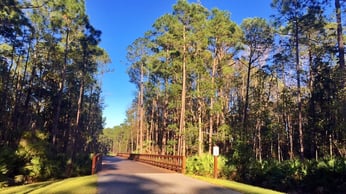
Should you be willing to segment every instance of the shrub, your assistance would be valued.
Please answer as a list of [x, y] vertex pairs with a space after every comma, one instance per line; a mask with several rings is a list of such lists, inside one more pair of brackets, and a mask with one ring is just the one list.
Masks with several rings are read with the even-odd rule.
[[50, 169], [54, 167], [54, 162], [56, 162], [55, 158], [49, 158], [49, 145], [47, 141], [46, 142], [47, 136], [44, 132], [36, 131], [34, 132], [25, 132], [20, 142], [16, 152], [18, 156], [22, 157], [25, 161], [25, 165], [23, 165], [24, 170], [24, 174], [27, 180], [26, 181], [42, 180], [46, 178], [50, 177], [55, 173], [54, 169]]
[[321, 161], [311, 160], [306, 160], [302, 161], [298, 160], [289, 160], [281, 162], [275, 161], [264, 161], [261, 163], [257, 161], [249, 160], [246, 165], [242, 164], [241, 165], [237, 164], [237, 168], [241, 167], [241, 173], [238, 171], [237, 181], [272, 189], [286, 192], [301, 193], [346, 193], [346, 161], [343, 159], [333, 159], [331, 160], [325, 160]]
[[[41, 131], [30, 131], [24, 133], [18, 145], [15, 149], [7, 146], [0, 147], [1, 150], [0, 155], [0, 188], [7, 186], [46, 180], [50, 178], [63, 178], [67, 175], [64, 173], [68, 167], [68, 160], [72, 161], [67, 153], [58, 153], [47, 140], [47, 135]], [[80, 152], [74, 155], [73, 165], [71, 162], [71, 174], [69, 175], [76, 176], [90, 174], [91, 172], [91, 159], [89, 153]]]
[[25, 163], [25, 160], [21, 157], [16, 154], [15, 150], [9, 147], [5, 146], [4, 147], [0, 147], [1, 152], [0, 153], [0, 188], [7, 186], [11, 184], [14, 184], [17, 179], [14, 178], [16, 177], [20, 177], [17, 175], [20, 175], [24, 173], [24, 171], [23, 167]]
[[[203, 154], [200, 156], [197, 155], [190, 157], [187, 158], [186, 171], [187, 173], [201, 176], [205, 176], [212, 177], [214, 172], [214, 156], [210, 154]], [[228, 177], [233, 173], [235, 169], [234, 166], [226, 166], [226, 158], [223, 156], [218, 156], [218, 173], [219, 177]]]
[[346, 161], [343, 159], [333, 159], [329, 160], [317, 161], [312, 162], [308, 169], [308, 173], [307, 174], [302, 181], [302, 187], [303, 191], [307, 192], [322, 193], [346, 193]]
[[78, 153], [76, 156], [76, 158], [74, 164], [74, 168], [73, 172], [74, 172], [73, 176], [76, 176], [87, 175], [91, 174], [92, 159], [88, 153]]

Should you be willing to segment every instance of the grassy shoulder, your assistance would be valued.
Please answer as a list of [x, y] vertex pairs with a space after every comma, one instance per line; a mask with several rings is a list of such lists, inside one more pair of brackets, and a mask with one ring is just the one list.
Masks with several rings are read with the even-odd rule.
[[14, 193], [21, 194], [30, 194], [53, 193], [76, 194], [96, 194], [97, 192], [97, 176], [95, 175], [90, 175], [92, 176], [87, 176], [70, 178], [59, 181], [50, 181], [31, 184], [0, 189], [0, 193], [5, 194], [10, 194]]
[[[91, 176], [87, 176], [70, 178], [58, 181], [49, 181], [20, 186], [11, 187], [3, 189], [0, 189], [0, 193], [5, 194], [10, 194], [14, 193], [21, 194], [61, 193], [68, 194], [97, 194], [97, 178], [96, 174]], [[238, 191], [243, 193], [262, 194], [279, 194], [280, 192], [275, 191], [245, 184], [221, 179], [217, 179], [199, 176], [191, 175], [187, 175], [194, 178], [227, 188]]]
[[194, 177], [193, 178], [208, 182], [212, 184], [218, 185], [221, 186], [244, 193], [255, 194], [281, 194], [281, 192], [276, 191], [259, 187], [245, 184], [227, 180], [221, 179], [216, 179], [208, 177], [205, 177], [193, 175], [187, 175], [192, 177]]

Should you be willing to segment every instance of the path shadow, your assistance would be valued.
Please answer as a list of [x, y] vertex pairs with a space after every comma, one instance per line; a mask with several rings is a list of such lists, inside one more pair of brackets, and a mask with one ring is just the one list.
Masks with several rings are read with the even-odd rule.
[[103, 168], [98, 174], [98, 193], [102, 194], [172, 194], [233, 194], [238, 193], [231, 190], [220, 187], [184, 176], [180, 174], [169, 172], [165, 173], [156, 169], [152, 169], [152, 166], [117, 157], [111, 157], [107, 156], [103, 158]]
[[107, 170], [117, 170], [118, 168], [116, 163], [121, 162], [123, 159], [110, 156], [103, 156], [102, 159], [102, 171]]
[[134, 175], [119, 174], [115, 176], [111, 174], [105, 176], [103, 180], [99, 180], [98, 183], [98, 193], [101, 194], [137, 194], [135, 193], [142, 194], [149, 194], [158, 193], [154, 191], [161, 186], [158, 182], [153, 181], [149, 179], [142, 178]]
[[232, 194], [236, 194], [237, 192], [223, 188], [208, 184], [206, 186], [202, 186], [196, 185], [198, 186], [190, 185], [187, 190], [183, 190], [175, 184], [167, 182], [164, 183], [147, 178], [142, 177], [137, 175], [132, 175], [120, 174], [115, 176], [109, 175], [106, 177], [108, 178], [98, 182], [98, 193], [101, 194], [174, 194]]

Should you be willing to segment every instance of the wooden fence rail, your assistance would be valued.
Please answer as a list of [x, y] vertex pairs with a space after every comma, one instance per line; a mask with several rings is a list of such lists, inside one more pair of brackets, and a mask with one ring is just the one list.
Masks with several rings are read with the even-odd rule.
[[117, 156], [124, 158], [125, 158], [129, 159], [130, 157], [130, 153], [117, 153]]
[[178, 172], [183, 174], [185, 173], [186, 163], [186, 157], [184, 156], [177, 156], [163, 155], [143, 154], [136, 154], [122, 153], [118, 153], [117, 156], [127, 158], [131, 160], [139, 161], [159, 167]]
[[102, 168], [102, 154], [95, 154], [92, 158], [92, 165], [91, 174], [95, 174], [101, 170]]

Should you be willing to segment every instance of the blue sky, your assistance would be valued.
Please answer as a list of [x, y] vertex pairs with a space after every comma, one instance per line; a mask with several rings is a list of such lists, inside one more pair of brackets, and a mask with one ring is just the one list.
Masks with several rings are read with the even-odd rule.
[[[114, 71], [105, 74], [102, 78], [102, 89], [105, 108], [102, 115], [106, 118], [106, 127], [111, 127], [122, 124], [126, 118], [126, 111], [130, 106], [135, 96], [136, 89], [134, 85], [129, 82], [129, 78], [126, 72], [128, 65], [126, 58], [127, 48], [135, 39], [143, 36], [146, 31], [150, 30], [152, 25], [158, 18], [167, 13], [172, 13], [172, 8], [177, 0], [86, 0], [87, 13], [92, 25], [96, 28], [102, 31], [102, 41], [100, 46], [106, 50], [111, 58], [112, 62], [108, 67]], [[223, 10], [228, 10], [231, 14], [231, 19], [237, 23], [240, 24], [244, 18], [253, 17], [259, 17], [268, 18], [274, 12], [270, 7], [271, 0], [200, 0], [201, 4], [209, 9], [216, 8]], [[189, 2], [197, 2], [197, 0], [189, 0]]]

